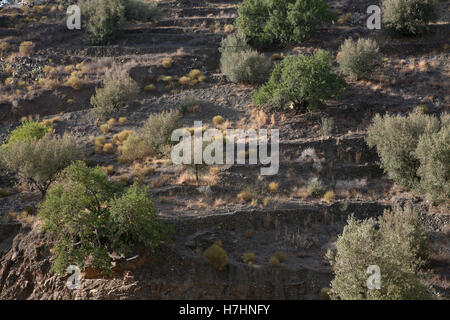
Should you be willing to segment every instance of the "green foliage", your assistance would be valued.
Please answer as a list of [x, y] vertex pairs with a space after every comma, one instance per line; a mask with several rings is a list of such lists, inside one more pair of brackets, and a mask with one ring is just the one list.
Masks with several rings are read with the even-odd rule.
[[382, 58], [376, 41], [371, 39], [363, 39], [361, 38], [355, 41], [349, 38], [341, 45], [340, 50], [337, 56], [337, 61], [339, 64], [339, 68], [342, 73], [349, 76], [354, 79], [369, 78], [376, 67], [380, 66], [382, 62]]
[[230, 81], [251, 84], [260, 84], [266, 82], [270, 75], [271, 65], [264, 55], [258, 53], [257, 51], [249, 49], [243, 50], [241, 49], [246, 47], [243, 42], [242, 46], [238, 45], [233, 47], [227, 47], [228, 43], [232, 43], [232, 40], [225, 40], [230, 37], [235, 39], [236, 35], [230, 35], [222, 42], [220, 64], [222, 73], [224, 73]]
[[112, 270], [112, 259], [109, 254], [126, 255], [133, 254], [140, 245], [154, 250], [161, 241], [167, 239], [171, 233], [167, 226], [157, 220], [151, 193], [147, 187], [134, 185], [126, 190], [120, 183], [109, 181], [100, 167], [88, 168], [83, 162], [79, 161], [66, 168], [61, 174], [61, 182], [50, 189], [44, 201], [39, 206], [39, 214], [43, 223], [43, 229], [57, 236], [58, 240], [56, 245], [53, 249], [55, 260], [52, 270], [63, 276], [67, 267], [73, 263], [83, 269], [88, 260], [90, 265], [107, 273]]
[[147, 156], [154, 156], [163, 155], [167, 151], [167, 147], [170, 143], [170, 138], [173, 131], [179, 127], [179, 122], [181, 118], [181, 112], [177, 110], [171, 110], [158, 113], [151, 114], [145, 122], [143, 126], [138, 133], [130, 135], [124, 144], [121, 154], [121, 159], [125, 161], [132, 161], [137, 159], [141, 159]]
[[69, 135], [65, 135], [59, 138], [47, 133], [44, 137], [31, 139], [29, 135], [19, 135], [24, 139], [15, 140], [14, 144], [9, 143], [0, 149], [0, 164], [8, 170], [15, 173], [22, 182], [30, 184], [38, 189], [44, 196], [52, 182], [55, 180], [57, 173], [66, 167], [73, 161], [82, 158], [82, 151], [75, 138]]
[[83, 17], [83, 21], [86, 21], [85, 28], [88, 34], [88, 39], [90, 43], [95, 45], [106, 44], [110, 42], [116, 38], [120, 30], [125, 21], [133, 21], [156, 22], [159, 18], [159, 11], [155, 2], [148, 2], [144, 0], [84, 0], [79, 3]]
[[301, 42], [310, 38], [318, 28], [322, 27], [324, 24], [331, 23], [335, 17], [330, 8], [325, 1], [321, 0], [244, 0], [238, 8], [239, 16], [236, 22], [237, 27], [245, 33], [252, 45], [258, 48], [265, 48], [273, 46], [284, 46], [294, 42]]
[[441, 116], [441, 127], [440, 131], [429, 135], [422, 135], [419, 140], [415, 153], [420, 163], [417, 173], [420, 178], [420, 186], [422, 191], [429, 195], [432, 201], [450, 201], [450, 115], [445, 114]]
[[[425, 232], [422, 227], [418, 215], [410, 208], [402, 209], [398, 207], [393, 210], [385, 210], [384, 214], [377, 221], [371, 218], [359, 222], [352, 216], [337, 241], [337, 251], [334, 257], [330, 251], [327, 255], [333, 266], [335, 277], [331, 283], [332, 288], [329, 293], [332, 299], [353, 300], [403, 300], [426, 299], [430, 297], [426, 287], [421, 281], [425, 274], [420, 270], [424, 265], [423, 257], [426, 255], [428, 246]], [[366, 269], [371, 265], [379, 265], [381, 276], [381, 289], [367, 289], [368, 274]]]
[[417, 147], [420, 136], [429, 136], [439, 131], [440, 127], [439, 120], [432, 116], [416, 113], [411, 113], [407, 118], [399, 115], [393, 116], [387, 115], [383, 117], [376, 115], [373, 120], [368, 130], [367, 142], [370, 147], [375, 147], [381, 160], [381, 166], [397, 184], [409, 190], [414, 189], [419, 189], [420, 179], [417, 172], [420, 162], [415, 152]]
[[[46, 132], [47, 134], [51, 128], [51, 126], [46, 125], [37, 121], [27, 121], [22, 122], [22, 124], [10, 133], [7, 139], [7, 145], [11, 145], [17, 142], [22, 141], [30, 141], [35, 139], [40, 139], [45, 136]], [[5, 144], [3, 147], [7, 147]]]
[[307, 187], [307, 192], [308, 190], [309, 195], [315, 198], [319, 198], [325, 193], [327, 188], [326, 187], [324, 183], [320, 180], [316, 178], [313, 178], [309, 183]]
[[130, 21], [134, 21], [151, 22], [156, 23], [160, 17], [160, 13], [156, 2], [151, 1], [151, 2], [144, 0], [122, 0], [125, 10], [125, 16], [126, 20]]
[[340, 96], [346, 88], [346, 84], [344, 80], [333, 72], [333, 58], [331, 54], [325, 51], [320, 51], [311, 56], [303, 55], [287, 57], [275, 67], [268, 82], [264, 85], [260, 87], [253, 97], [255, 104], [260, 107], [269, 106], [276, 108], [282, 108], [286, 106], [288, 102], [292, 102], [294, 106], [297, 110], [305, 110], [314, 111], [319, 104], [330, 98], [336, 98]]
[[436, 21], [438, 16], [435, 0], [383, 0], [381, 9], [382, 13], [382, 19], [384, 28], [388, 31], [406, 35], [415, 35], [422, 34], [426, 29], [427, 24], [430, 22]]
[[228, 263], [228, 257], [227, 253], [222, 247], [222, 245], [220, 241], [218, 241], [205, 250], [203, 257], [208, 260], [208, 261], [215, 269], [219, 270], [219, 271], [224, 269], [224, 268]]
[[121, 0], [87, 0], [79, 3], [83, 17], [83, 21], [86, 21], [84, 28], [85, 28], [88, 34], [88, 39], [91, 44], [105, 44], [115, 39], [120, 27], [124, 22], [125, 18], [125, 9]]
[[107, 73], [103, 81], [103, 88], [96, 88], [96, 93], [92, 96], [90, 102], [95, 107], [91, 110], [93, 114], [99, 118], [104, 119], [112, 115], [117, 112], [126, 105], [126, 103], [135, 99], [139, 92], [139, 88], [136, 82], [132, 79], [124, 68], [116, 66]]

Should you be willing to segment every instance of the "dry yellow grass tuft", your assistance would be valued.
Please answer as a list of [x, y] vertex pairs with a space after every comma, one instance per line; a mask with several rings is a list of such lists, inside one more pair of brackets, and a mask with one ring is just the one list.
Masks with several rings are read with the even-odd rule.
[[218, 115], [212, 118], [214, 119], [212, 119], [213, 123], [217, 126], [218, 125], [220, 125], [224, 123], [224, 118], [222, 116]]
[[168, 69], [172, 67], [173, 65], [173, 59], [169, 57], [167, 57], [163, 59], [161, 64], [163, 68]]
[[100, 129], [104, 134], [105, 132], [105, 134], [109, 132], [110, 128], [108, 124], [106, 122], [104, 125], [103, 123], [100, 127]]
[[107, 123], [109, 127], [111, 127], [115, 125], [116, 123], [116, 119], [112, 118], [108, 120]]
[[153, 92], [157, 89], [156, 88], [154, 84], [150, 84], [146, 86], [145, 85], [144, 90], [146, 92]]
[[75, 90], [81, 90], [84, 86], [84, 81], [80, 79], [76, 76], [72, 76], [74, 75], [70, 76], [66, 82], [66, 84]]
[[334, 200], [335, 196], [335, 194], [332, 190], [328, 191], [324, 194], [323, 199], [325, 202], [330, 203]]
[[114, 151], [114, 145], [111, 143], [106, 143], [105, 145], [104, 143], [103, 150], [103, 151], [109, 153], [113, 153]]
[[119, 117], [118, 122], [123, 125], [123, 124], [127, 123], [127, 118], [125, 117]]
[[33, 42], [29, 41], [25, 41], [21, 43], [19, 47], [19, 52], [20, 54], [25, 56], [29, 56], [33, 53], [35, 45]]
[[279, 183], [275, 182], [271, 182], [268, 186], [269, 192], [274, 193], [274, 194], [278, 193], [279, 189]]
[[247, 252], [243, 254], [242, 258], [243, 262], [248, 264], [251, 265], [253, 264], [256, 258], [255, 254], [252, 252]]
[[253, 192], [247, 189], [242, 191], [237, 195], [237, 198], [242, 201], [250, 202], [251, 201], [255, 198], [255, 196]]
[[104, 143], [105, 145], [106, 140], [107, 139], [103, 136], [99, 136], [95, 138], [95, 146], [103, 148]]

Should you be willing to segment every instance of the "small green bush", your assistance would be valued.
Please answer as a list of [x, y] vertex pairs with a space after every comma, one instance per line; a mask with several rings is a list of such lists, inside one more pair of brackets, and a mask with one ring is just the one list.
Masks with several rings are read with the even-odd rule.
[[170, 138], [173, 131], [179, 127], [179, 122], [181, 118], [181, 112], [177, 110], [171, 110], [153, 114], [151, 114], [148, 118], [139, 132], [131, 135], [128, 138], [125, 142], [121, 154], [121, 159], [124, 161], [131, 161], [149, 156], [163, 155], [167, 151], [167, 147], [170, 143]]
[[256, 84], [261, 84], [267, 81], [270, 75], [271, 68], [271, 64], [265, 57], [265, 56], [253, 50], [247, 51], [238, 51], [236, 52], [226, 51], [221, 55], [220, 64], [222, 73], [224, 73], [230, 81], [237, 83]]
[[125, 21], [132, 21], [157, 22], [160, 15], [156, 2], [147, 2], [143, 0], [85, 0], [79, 2], [84, 21], [86, 21], [84, 26], [88, 34], [88, 39], [90, 43], [96, 45], [107, 44], [116, 38], [120, 30]]
[[117, 112], [126, 105], [126, 103], [135, 99], [139, 92], [139, 88], [136, 82], [132, 79], [124, 68], [115, 66], [111, 71], [107, 73], [103, 81], [103, 87], [96, 89], [96, 93], [92, 96], [90, 101], [93, 106], [92, 112], [97, 118], [104, 119], [112, 115]]
[[41, 192], [42, 196], [45, 196], [47, 190], [56, 178], [57, 173], [69, 165], [73, 161], [82, 158], [82, 151], [75, 138], [67, 134], [60, 138], [49, 134], [41, 138], [18, 140], [12, 144], [10, 142], [0, 148], [0, 164], [9, 171], [15, 173], [22, 182], [30, 184], [35, 187]]
[[326, 185], [320, 180], [316, 178], [313, 178], [309, 183], [307, 187], [307, 192], [308, 190], [309, 195], [315, 198], [319, 198], [323, 196], [327, 189]]
[[416, 35], [421, 34], [426, 30], [427, 24], [437, 20], [437, 8], [435, 0], [383, 0], [381, 9], [382, 15], [383, 26], [387, 31], [407, 35]]
[[340, 71], [345, 75], [349, 76], [354, 79], [369, 78], [373, 72], [375, 68], [382, 64], [382, 58], [376, 41], [371, 39], [363, 39], [361, 38], [355, 41], [349, 38], [341, 45], [340, 50], [337, 56], [337, 62], [338, 62]]
[[228, 263], [228, 257], [227, 252], [223, 249], [220, 241], [218, 241], [205, 250], [203, 257], [217, 270], [223, 270]]
[[266, 82], [270, 75], [271, 64], [263, 55], [252, 49], [247, 43], [247, 39], [245, 35], [242, 31], [239, 30], [234, 34], [229, 35], [222, 40], [221, 48], [219, 50], [221, 53], [220, 64], [222, 73], [224, 73], [229, 80], [233, 82], [238, 82], [250, 84], [260, 84]]
[[240, 5], [238, 10], [239, 16], [236, 22], [237, 27], [245, 33], [252, 45], [258, 48], [265, 48], [273, 46], [284, 46], [294, 42], [301, 42], [310, 38], [318, 28], [335, 20], [335, 16], [325, 1], [321, 0], [244, 0]]
[[43, 223], [43, 229], [55, 235], [58, 239], [56, 246], [52, 250], [56, 256], [52, 270], [63, 276], [68, 265], [75, 264], [82, 269], [89, 262], [92, 267], [99, 269], [106, 273], [110, 272], [112, 268], [112, 262], [111, 253], [125, 256], [134, 254], [138, 247], [143, 246], [154, 250], [161, 241], [169, 238], [171, 231], [167, 226], [157, 220], [151, 193], [147, 187], [134, 185], [126, 189], [118, 182], [109, 181], [100, 167], [88, 168], [83, 162], [79, 161], [66, 168], [60, 175], [60, 183], [50, 188], [44, 202], [39, 205], [39, 214]]
[[[430, 298], [427, 288], [422, 282], [425, 273], [421, 272], [428, 249], [426, 234], [422, 226], [418, 215], [410, 208], [403, 209], [397, 207], [392, 210], [385, 210], [384, 214], [377, 221], [371, 218], [361, 221], [351, 217], [336, 243], [337, 251], [334, 255], [330, 250], [327, 255], [333, 266], [335, 276], [331, 283], [330, 297], [333, 299], [352, 300], [405, 300], [426, 299]], [[370, 265], [379, 265], [381, 276], [381, 289], [368, 289], [367, 282], [370, 274], [365, 273]]]
[[22, 124], [10, 133], [7, 139], [7, 144], [10, 145], [20, 141], [30, 141], [35, 139], [40, 139], [48, 133], [51, 128], [51, 126], [41, 123], [37, 121], [27, 121], [22, 122]]
[[368, 134], [366, 140], [370, 147], [376, 147], [377, 152], [380, 157], [381, 162], [381, 166], [397, 184], [408, 190], [419, 189], [420, 181], [417, 171], [420, 165], [420, 161], [415, 153], [419, 139], [422, 135], [429, 136], [439, 131], [440, 127], [439, 120], [435, 117], [423, 114], [415, 113], [411, 113], [407, 118], [399, 115], [393, 116], [387, 115], [383, 117], [376, 115], [368, 129]]
[[333, 58], [331, 54], [325, 51], [320, 51], [311, 56], [303, 55], [287, 57], [275, 67], [268, 82], [264, 85], [260, 87], [253, 97], [255, 104], [260, 107], [269, 106], [278, 109], [286, 106], [288, 102], [292, 102], [294, 106], [297, 110], [305, 110], [314, 111], [320, 103], [330, 98], [336, 98], [340, 96], [346, 88], [346, 84], [344, 80], [333, 72]]
[[130, 21], [134, 21], [151, 22], [156, 23], [160, 17], [160, 13], [156, 2], [150, 2], [143, 0], [122, 0], [122, 4], [124, 5], [125, 11], [125, 16], [126, 20]]
[[125, 22], [125, 9], [121, 0], [86, 0], [79, 3], [83, 17], [83, 21], [86, 21], [84, 27], [88, 34], [88, 39], [91, 44], [99, 45], [100, 44], [105, 44], [115, 39], [120, 27]]

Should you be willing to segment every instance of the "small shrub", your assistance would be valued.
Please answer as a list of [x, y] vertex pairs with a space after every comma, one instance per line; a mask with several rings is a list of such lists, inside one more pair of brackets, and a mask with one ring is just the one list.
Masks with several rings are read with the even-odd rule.
[[270, 258], [269, 261], [269, 266], [274, 267], [278, 267], [280, 264], [280, 262], [277, 257], [274, 256]]
[[425, 105], [419, 105], [415, 107], [414, 110], [415, 113], [428, 114], [429, 110], [427, 106]]
[[127, 118], [125, 117], [119, 117], [118, 122], [122, 125], [126, 123], [127, 123]]
[[337, 56], [337, 60], [340, 70], [343, 74], [355, 79], [368, 78], [371, 76], [375, 68], [382, 65], [382, 58], [376, 41], [371, 39], [363, 39], [361, 38], [355, 41], [350, 38], [344, 41], [341, 46]]
[[270, 182], [268, 186], [269, 192], [274, 193], [274, 194], [278, 193], [279, 189], [279, 184], [276, 182]]
[[209, 261], [208, 262], [216, 269], [220, 271], [224, 269], [224, 268], [228, 263], [228, 257], [227, 253], [222, 247], [221, 242], [216, 242], [207, 249], [205, 251], [202, 256]]
[[154, 92], [156, 89], [155, 85], [154, 84], [150, 84], [144, 87], [144, 91], [150, 93], [150, 92]]
[[65, 168], [73, 161], [81, 158], [82, 152], [74, 137], [66, 135], [60, 138], [48, 134], [40, 138], [18, 140], [13, 143], [9, 142], [0, 148], [0, 161], [1, 165], [18, 176], [21, 181], [30, 184], [38, 189], [44, 197], [49, 187], [54, 181], [58, 172]]
[[10, 49], [10, 44], [8, 42], [4, 41], [3, 40], [0, 44], [0, 56], [3, 56], [7, 54]]
[[252, 201], [255, 197], [254, 193], [250, 190], [248, 189], [244, 189], [246, 190], [241, 191], [237, 196], [238, 199], [242, 201], [248, 202]]
[[105, 132], [105, 134], [109, 132], [110, 128], [108, 124], [106, 122], [104, 125], [103, 123], [100, 127], [100, 129], [104, 134]]
[[164, 67], [162, 68], [168, 69], [172, 67], [173, 63], [173, 59], [169, 57], [163, 59], [161, 65]]
[[282, 263], [286, 261], [286, 254], [282, 252], [279, 252], [279, 251], [275, 253], [274, 257], [276, 257], [280, 263]]
[[238, 29], [242, 30], [247, 37], [252, 45], [258, 48], [267, 48], [273, 46], [284, 46], [294, 42], [302, 42], [310, 38], [318, 28], [335, 20], [335, 16], [325, 1], [321, 0], [244, 0], [240, 5], [238, 10], [239, 16], [235, 23]]
[[12, 131], [9, 135], [7, 139], [7, 143], [2, 147], [6, 147], [20, 141], [30, 141], [34, 139], [40, 139], [44, 137], [50, 130], [52, 126], [36, 121], [30, 120], [26, 120], [18, 127]]
[[248, 240], [249, 239], [253, 237], [254, 235], [254, 230], [252, 229], [250, 229], [246, 231], [245, 236]]
[[105, 145], [104, 143], [103, 150], [103, 151], [109, 153], [113, 153], [114, 151], [114, 147], [112, 143], [106, 143]]
[[79, 78], [75, 76], [70, 76], [65, 84], [71, 87], [75, 90], [80, 90], [82, 89], [84, 85], [84, 81]]
[[255, 254], [252, 252], [247, 252], [243, 254], [242, 258], [243, 262], [248, 264], [251, 265], [253, 264], [256, 258]]
[[188, 113], [193, 113], [201, 108], [202, 101], [199, 99], [194, 95], [189, 95], [182, 99], [178, 106], [177, 106], [179, 109], [183, 114]]
[[323, 195], [326, 191], [326, 187], [324, 183], [320, 180], [317, 178], [313, 178], [309, 183], [307, 187], [307, 190], [310, 196], [315, 198], [319, 198], [323, 196]]
[[268, 82], [259, 88], [253, 97], [255, 104], [260, 107], [269, 106], [279, 109], [285, 107], [288, 102], [292, 102], [294, 107], [298, 110], [302, 110], [306, 109], [312, 111], [316, 109], [318, 105], [327, 99], [339, 97], [341, 93], [345, 90], [346, 84], [344, 80], [333, 72], [333, 58], [330, 53], [324, 51], [320, 51], [311, 56], [301, 55], [287, 57], [275, 67]]
[[[428, 246], [426, 236], [418, 215], [410, 208], [402, 209], [398, 207], [393, 210], [385, 210], [384, 214], [376, 222], [373, 218], [359, 221], [351, 217], [336, 243], [337, 249], [335, 257], [330, 251], [327, 255], [333, 266], [335, 276], [331, 283], [331, 289], [329, 293], [332, 299], [353, 300], [413, 300], [430, 298], [426, 287], [421, 283], [422, 273], [420, 269], [424, 266], [423, 258], [427, 253]], [[366, 283], [369, 276], [366, 272], [369, 265], [376, 265], [380, 267], [381, 275], [381, 287], [378, 291], [368, 289]]]
[[427, 24], [437, 20], [437, 7], [434, 0], [383, 0], [382, 3], [381, 10], [383, 14], [382, 19], [384, 28], [388, 31], [406, 35], [416, 35], [421, 34], [426, 30]]
[[124, 143], [121, 153], [121, 159], [124, 161], [131, 161], [143, 158], [147, 156], [163, 155], [167, 151], [167, 147], [170, 143], [170, 138], [173, 131], [179, 127], [179, 121], [181, 117], [181, 113], [177, 110], [170, 110], [155, 114], [150, 115], [138, 133], [130, 134]]
[[106, 118], [108, 116], [113, 114], [118, 111], [128, 102], [135, 99], [139, 92], [139, 88], [136, 82], [130, 77], [125, 69], [118, 67], [114, 67], [111, 71], [107, 73], [103, 81], [103, 88], [96, 88], [96, 93], [91, 98], [91, 103], [94, 107], [92, 111], [94, 115], [102, 119]]
[[88, 34], [88, 39], [90, 43], [96, 45], [105, 44], [115, 39], [118, 33], [120, 26], [125, 22], [125, 9], [121, 0], [87, 0], [79, 3], [83, 17], [83, 21], [86, 21], [84, 27]]
[[331, 289], [329, 288], [322, 288], [319, 295], [321, 300], [331, 300], [331, 298], [329, 294]]
[[7, 188], [0, 188], [0, 197], [6, 197], [10, 195], [11, 195], [11, 190]]
[[324, 194], [323, 199], [325, 201], [328, 203], [332, 202], [333, 201], [335, 197], [335, 193], [331, 190], [329, 191], [328, 191]]
[[324, 136], [328, 136], [332, 134], [335, 127], [335, 121], [333, 118], [323, 117], [321, 119], [320, 130], [322, 135]]
[[215, 125], [219, 125], [223, 124], [224, 120], [224, 118], [222, 116], [218, 115], [214, 117], [213, 118], [212, 120]]
[[33, 42], [29, 41], [24, 41], [26, 42], [22, 42], [19, 47], [19, 52], [20, 54], [25, 56], [29, 56], [33, 53], [35, 45]]
[[95, 138], [95, 145], [99, 147], [103, 147], [104, 143], [105, 145], [106, 139], [104, 136], [99, 136]]
[[157, 6], [157, 3], [153, 1], [149, 2], [144, 0], [121, 0], [125, 10], [124, 13], [126, 20], [131, 21], [136, 21], [149, 22], [156, 23], [160, 18], [160, 12]]
[[100, 167], [88, 168], [81, 162], [76, 162], [61, 173], [61, 182], [50, 189], [44, 202], [39, 205], [39, 215], [42, 219], [43, 229], [55, 235], [58, 239], [53, 249], [55, 258], [52, 270], [63, 276], [68, 265], [75, 264], [82, 269], [89, 262], [92, 267], [99, 269], [106, 273], [111, 272], [112, 264], [111, 253], [128, 256], [134, 254], [140, 245], [154, 250], [162, 240], [168, 239], [172, 232], [167, 226], [157, 220], [151, 193], [147, 187], [133, 185], [125, 190], [121, 183], [110, 181], [102, 171]]

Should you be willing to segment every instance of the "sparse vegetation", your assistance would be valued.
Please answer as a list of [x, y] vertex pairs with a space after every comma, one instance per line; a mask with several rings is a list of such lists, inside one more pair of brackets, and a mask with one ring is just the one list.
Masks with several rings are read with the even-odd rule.
[[317, 178], [313, 178], [309, 183], [307, 187], [308, 192], [311, 197], [318, 198], [322, 197], [326, 191], [326, 187], [324, 183], [319, 179]]

